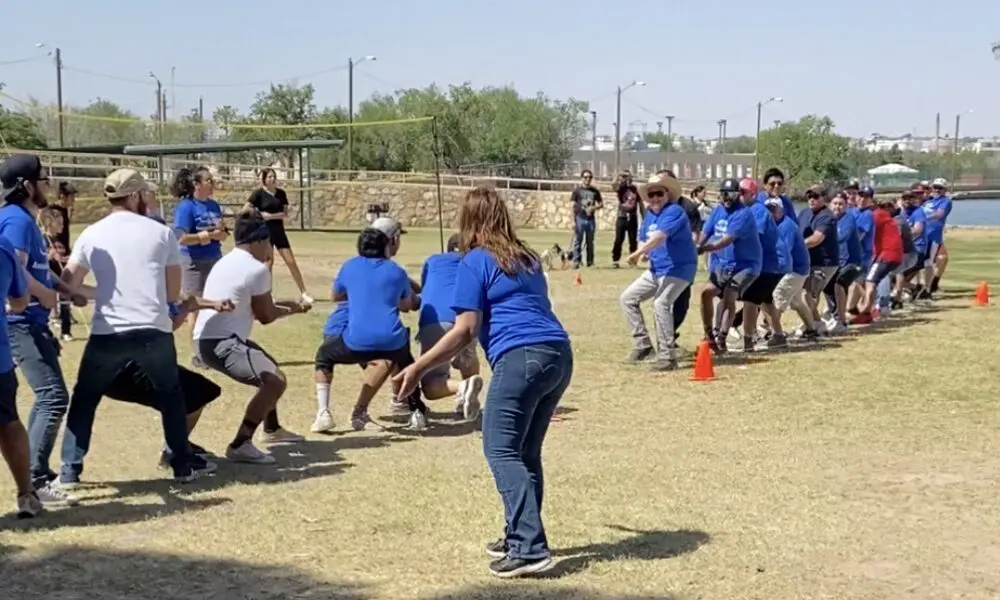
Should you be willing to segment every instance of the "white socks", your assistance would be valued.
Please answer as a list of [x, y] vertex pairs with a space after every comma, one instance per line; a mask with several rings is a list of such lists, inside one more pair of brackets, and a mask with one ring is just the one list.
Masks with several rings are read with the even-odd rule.
[[318, 407], [318, 413], [321, 413], [325, 411], [329, 411], [330, 387], [330, 383], [316, 383], [316, 395]]

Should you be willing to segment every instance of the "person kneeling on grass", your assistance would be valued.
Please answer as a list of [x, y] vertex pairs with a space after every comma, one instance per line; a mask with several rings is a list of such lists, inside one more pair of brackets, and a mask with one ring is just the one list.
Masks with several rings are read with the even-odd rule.
[[249, 339], [254, 320], [266, 325], [288, 315], [308, 312], [311, 305], [298, 301], [274, 302], [271, 292], [271, 274], [267, 262], [273, 258], [268, 229], [260, 214], [255, 211], [240, 214], [236, 220], [235, 235], [236, 246], [213, 266], [205, 284], [204, 299], [210, 302], [232, 301], [232, 311], [221, 312], [211, 308], [199, 310], [193, 333], [202, 359], [207, 366], [239, 382], [257, 388], [246, 408], [243, 420], [226, 451], [226, 458], [233, 461], [262, 464], [274, 463], [275, 457], [255, 447], [251, 440], [263, 420], [264, 426], [262, 441], [267, 444], [297, 443], [303, 441], [303, 437], [283, 429], [278, 420], [276, 406], [287, 386], [286, 379], [275, 360], [261, 347]]
[[[326, 336], [316, 353], [315, 364], [318, 393], [322, 393], [321, 386], [329, 384], [335, 364], [364, 364], [376, 361], [388, 361], [401, 369], [413, 363], [408, 331], [401, 322], [399, 313], [417, 309], [420, 305], [420, 296], [413, 292], [413, 286], [405, 271], [391, 259], [398, 248], [402, 229], [395, 220], [384, 216], [358, 234], [358, 255], [345, 262], [333, 282], [332, 301], [346, 303], [347, 323], [339, 336], [334, 328], [326, 328], [335, 335]], [[367, 409], [382, 381], [374, 381], [375, 385], [363, 385], [351, 416], [352, 429], [362, 430], [372, 422]], [[404, 397], [410, 414], [410, 428], [419, 431], [427, 428], [426, 406], [420, 399], [419, 390], [413, 390]], [[394, 404], [399, 397], [398, 384], [393, 383]]]
[[[463, 256], [458, 252], [459, 235], [452, 235], [447, 244], [447, 252], [433, 255], [426, 260], [422, 269], [421, 284], [422, 289], [418, 336], [422, 354], [430, 349], [453, 328], [456, 316], [452, 304], [458, 267]], [[467, 420], [478, 419], [480, 409], [479, 396], [485, 383], [479, 374], [480, 366], [474, 342], [461, 350], [455, 358], [451, 360], [450, 365], [461, 373], [462, 380], [449, 379], [449, 366], [447, 362], [435, 366], [426, 373], [421, 381], [421, 391], [429, 401], [457, 395], [458, 399], [455, 410], [458, 416]]]
[[570, 383], [573, 371], [573, 354], [568, 335], [553, 312], [539, 256], [518, 238], [505, 203], [492, 188], [478, 187], [468, 193], [460, 211], [461, 249], [465, 254], [458, 269], [452, 305], [457, 315], [455, 325], [441, 340], [393, 379], [402, 395], [414, 391], [428, 370], [455, 357], [478, 336], [493, 371], [482, 421], [484, 452], [503, 502], [505, 525], [503, 537], [486, 545], [486, 552], [495, 558], [488, 567], [496, 577], [511, 578], [542, 572], [552, 566], [551, 552], [541, 516], [544, 484], [541, 454], [548, 427], [559, 402]]
[[657, 359], [652, 368], [656, 371], [668, 371], [676, 369], [674, 322], [674, 306], [681, 294], [692, 284], [697, 268], [697, 255], [692, 237], [689, 218], [680, 204], [670, 199], [680, 197], [680, 184], [674, 178], [653, 176], [640, 190], [640, 195], [647, 208], [639, 232], [642, 243], [637, 250], [628, 257], [629, 264], [636, 265], [641, 258], [648, 258], [651, 267], [638, 277], [621, 295], [620, 302], [627, 319], [633, 340], [633, 349], [628, 359], [632, 363], [644, 360], [653, 354], [653, 348], [640, 306], [641, 301], [653, 299], [654, 320], [657, 332]]

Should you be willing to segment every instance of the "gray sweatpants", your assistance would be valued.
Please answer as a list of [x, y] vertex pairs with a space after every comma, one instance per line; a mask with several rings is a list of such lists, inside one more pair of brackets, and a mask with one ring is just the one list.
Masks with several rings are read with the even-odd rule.
[[651, 341], [640, 306], [641, 302], [653, 299], [654, 322], [657, 333], [657, 359], [662, 360], [674, 360], [674, 330], [673, 307], [677, 299], [691, 283], [682, 279], [666, 276], [656, 276], [647, 270], [634, 281], [621, 295], [620, 302], [627, 319], [633, 339], [634, 349], [640, 350], [652, 347]]

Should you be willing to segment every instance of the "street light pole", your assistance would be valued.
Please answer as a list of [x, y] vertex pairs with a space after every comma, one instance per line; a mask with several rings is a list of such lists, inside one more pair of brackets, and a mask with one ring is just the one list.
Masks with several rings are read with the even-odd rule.
[[[60, 147], [65, 147], [64, 136], [63, 94], [62, 87], [62, 70], [61, 49], [57, 47], [53, 52], [48, 53], [51, 57], [54, 53], [54, 62], [56, 70], [57, 102], [58, 138]], [[35, 47], [40, 49], [49, 47], [46, 43], [36, 43]]]
[[354, 67], [366, 61], [376, 61], [376, 56], [368, 55], [361, 58], [356, 61], [352, 58], [348, 58], [348, 99], [349, 125], [347, 135], [347, 165], [348, 177], [351, 178], [351, 172], [353, 169], [353, 134], [354, 112], [354, 102], [353, 98], [354, 86]]
[[[172, 65], [171, 70], [170, 81], [171, 95], [171, 99], [170, 108], [175, 118], [177, 117], [176, 109], [176, 96], [175, 77], [176, 67]], [[164, 119], [166, 119], [166, 115], [164, 115]]]
[[616, 115], [615, 129], [614, 152], [614, 172], [613, 177], [617, 177], [620, 169], [621, 135], [620, 127], [621, 119], [621, 105], [622, 93], [633, 87], [640, 86], [638, 87], [646, 86], [644, 81], [635, 80], [623, 87], [618, 85], [617, 90]]
[[590, 111], [591, 117], [591, 131], [592, 153], [591, 164], [590, 169], [593, 174], [596, 170], [596, 166], [597, 150], [596, 146], [597, 142], [597, 111]]
[[[754, 178], [758, 177], [759, 163], [759, 151], [762, 115], [762, 110], [765, 105], [776, 102], [777, 103], [783, 102], [783, 98], [779, 97], [772, 97], [765, 101], [761, 101], [757, 103], [757, 120], [753, 168], [752, 175]], [[780, 125], [780, 121], [775, 121], [776, 126]]]

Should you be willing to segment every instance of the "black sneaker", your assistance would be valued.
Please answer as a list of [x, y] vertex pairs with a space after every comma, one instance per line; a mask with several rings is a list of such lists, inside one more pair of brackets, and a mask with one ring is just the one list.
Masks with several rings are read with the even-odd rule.
[[634, 349], [626, 360], [625, 363], [638, 363], [644, 361], [653, 356], [654, 352], [653, 347], [648, 347], [641, 349]]
[[174, 474], [174, 478], [177, 483], [189, 483], [197, 479], [202, 476], [213, 473], [217, 468], [216, 464], [196, 455], [192, 455], [189, 460], [188, 463], [179, 469], [175, 469]]
[[900, 310], [904, 308], [904, 305], [902, 301], [898, 300], [893, 300], [891, 304], [891, 309], [894, 310]]
[[650, 368], [651, 371], [656, 372], [667, 372], [676, 370], [678, 368], [678, 364], [676, 360], [658, 360], [654, 362]]
[[743, 343], [743, 353], [751, 353], [755, 351], [755, 345], [756, 347], [755, 341], [752, 337], [748, 337], [744, 336]]
[[817, 330], [813, 329], [808, 329], [803, 332], [801, 337], [803, 340], [815, 342], [819, 341], [820, 335]]
[[489, 567], [492, 574], [501, 578], [515, 578], [535, 574], [546, 571], [552, 567], [554, 563], [551, 557], [547, 557], [536, 559], [525, 559], [508, 557], [504, 557], [491, 562]]
[[[215, 454], [201, 446], [192, 442], [188, 442], [193, 454], [203, 459], [209, 459], [216, 458]], [[163, 469], [168, 469], [171, 467], [170, 462], [172, 454], [166, 447], [161, 453], [158, 465], [158, 468]]]
[[719, 355], [722, 355], [728, 352], [727, 340], [725, 335], [720, 333], [721, 334], [717, 334], [714, 340], [714, 346], [713, 350]]
[[507, 548], [505, 540], [501, 537], [496, 540], [485, 545], [485, 550], [488, 555], [495, 558], [505, 558], [507, 554]]

